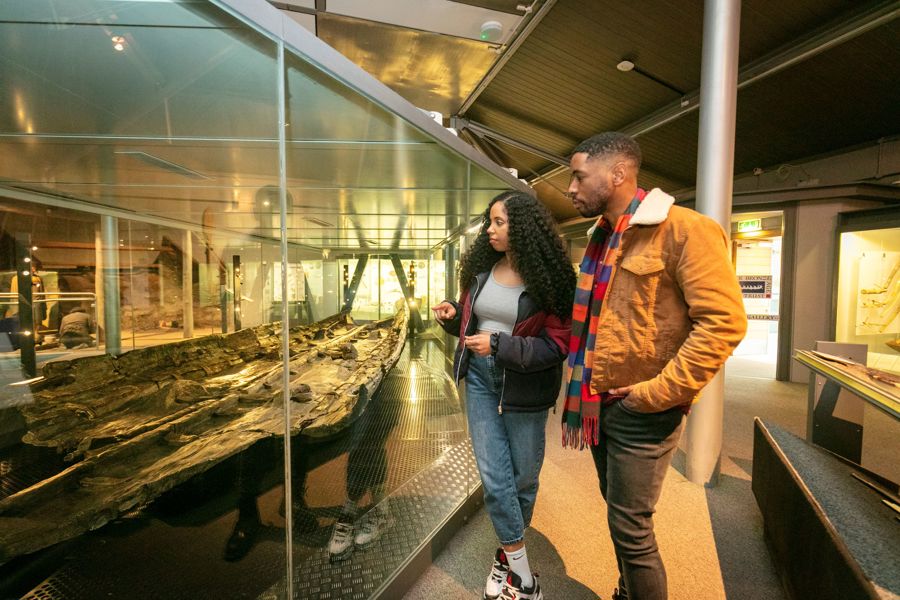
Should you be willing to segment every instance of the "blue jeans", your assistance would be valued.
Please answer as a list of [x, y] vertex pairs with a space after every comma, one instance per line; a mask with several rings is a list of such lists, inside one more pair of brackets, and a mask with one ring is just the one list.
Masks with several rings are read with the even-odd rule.
[[538, 487], [538, 479], [544, 458], [545, 444], [545, 432], [548, 410], [533, 412], [498, 412], [503, 382], [503, 370], [495, 365], [493, 356], [481, 357], [472, 353], [466, 377], [466, 406], [469, 430], [484, 491], [485, 504], [501, 544], [508, 545], [524, 540], [524, 530], [530, 524]]
[[659, 413], [644, 414], [629, 410], [617, 402], [600, 411], [600, 444], [591, 448], [599, 478], [601, 493], [607, 504], [607, 518], [620, 572], [619, 587], [627, 590], [629, 600], [665, 600], [667, 596], [667, 579], [664, 565], [659, 553], [653, 529], [653, 517], [664, 479], [683, 429], [684, 413], [678, 408]]

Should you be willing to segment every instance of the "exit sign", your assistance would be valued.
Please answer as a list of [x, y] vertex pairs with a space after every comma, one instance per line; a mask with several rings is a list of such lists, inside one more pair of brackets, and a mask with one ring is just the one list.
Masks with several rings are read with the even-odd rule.
[[742, 220], [737, 222], [737, 232], [742, 233], [760, 231], [762, 230], [761, 218], [754, 219]]

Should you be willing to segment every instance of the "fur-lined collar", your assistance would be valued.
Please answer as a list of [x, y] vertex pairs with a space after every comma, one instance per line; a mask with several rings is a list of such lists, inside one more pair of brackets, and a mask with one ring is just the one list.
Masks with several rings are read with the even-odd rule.
[[[654, 188], [648, 192], [629, 222], [629, 226], [634, 225], [655, 225], [661, 223], [667, 218], [669, 210], [674, 202], [674, 197], [664, 192], [658, 188]], [[590, 238], [599, 223], [599, 219], [588, 229], [587, 236]]]
[[655, 225], [660, 223], [666, 219], [670, 208], [674, 202], [674, 197], [664, 192], [658, 188], [653, 188], [645, 197], [630, 220], [628, 225]]

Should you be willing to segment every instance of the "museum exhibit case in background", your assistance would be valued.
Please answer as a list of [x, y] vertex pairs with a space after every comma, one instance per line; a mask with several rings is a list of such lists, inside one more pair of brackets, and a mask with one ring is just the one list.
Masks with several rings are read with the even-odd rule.
[[0, 598], [389, 597], [401, 570], [477, 491], [478, 478], [466, 436], [463, 402], [448, 374], [453, 341], [430, 325], [428, 306], [456, 293], [455, 273], [463, 238], [493, 195], [521, 184], [261, 0], [175, 1], [36, 0], [0, 3], [0, 230]]
[[834, 301], [834, 340], [838, 342], [864, 344], [868, 347], [868, 366], [900, 374], [900, 212], [896, 209], [877, 209], [840, 214], [838, 223], [837, 266]]
[[[900, 209], [895, 207], [839, 213], [836, 228], [836, 251], [833, 295], [834, 327], [833, 340], [839, 343], [858, 344], [865, 349], [865, 367], [878, 370], [877, 377], [881, 380], [900, 380]], [[897, 461], [896, 442], [900, 424], [894, 415], [872, 403], [859, 402], [863, 405], [862, 418], [857, 420], [862, 427], [861, 465], [895, 482], [900, 481], [900, 465]], [[885, 384], [896, 390], [896, 384]]]

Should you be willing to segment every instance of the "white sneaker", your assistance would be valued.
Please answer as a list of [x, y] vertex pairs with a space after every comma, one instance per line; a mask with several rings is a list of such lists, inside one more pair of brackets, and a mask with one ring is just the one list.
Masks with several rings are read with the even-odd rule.
[[498, 599], [505, 585], [509, 570], [509, 565], [504, 551], [502, 547], [496, 550], [492, 568], [485, 585], [483, 596], [483, 600], [494, 600]]
[[328, 546], [329, 559], [332, 563], [343, 559], [349, 556], [353, 549], [353, 532], [354, 528], [352, 523], [340, 520], [335, 523]]
[[507, 580], [506, 585], [503, 590], [501, 598], [504, 600], [545, 600], [538, 581], [537, 575], [533, 573], [533, 585], [529, 588], [525, 588], [522, 584], [521, 578], [514, 572], [510, 570]]
[[393, 519], [385, 504], [379, 504], [375, 509], [371, 510], [363, 517], [363, 522], [355, 534], [354, 542], [357, 547], [364, 548], [377, 541], [383, 533], [393, 525]]

